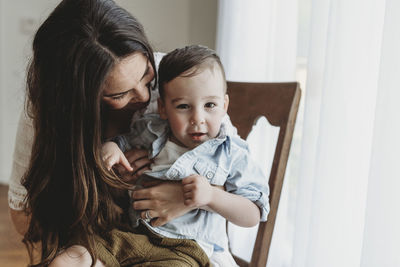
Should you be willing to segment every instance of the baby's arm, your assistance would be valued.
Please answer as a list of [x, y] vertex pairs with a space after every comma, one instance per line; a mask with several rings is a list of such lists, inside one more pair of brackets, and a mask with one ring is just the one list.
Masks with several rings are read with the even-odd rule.
[[118, 164], [122, 165], [125, 169], [129, 171], [133, 171], [133, 169], [124, 154], [118, 146], [117, 144], [111, 141], [107, 141], [109, 142], [105, 142], [102, 146], [102, 158], [108, 170], [110, 170], [113, 166]]
[[246, 227], [251, 227], [256, 225], [260, 220], [260, 208], [251, 201], [244, 197], [227, 192], [217, 187], [211, 186], [205, 177], [198, 175], [192, 175], [182, 180], [184, 195], [184, 202], [186, 206], [200, 208], [206, 206], [215, 212], [216, 212], [231, 222], [239, 226]]

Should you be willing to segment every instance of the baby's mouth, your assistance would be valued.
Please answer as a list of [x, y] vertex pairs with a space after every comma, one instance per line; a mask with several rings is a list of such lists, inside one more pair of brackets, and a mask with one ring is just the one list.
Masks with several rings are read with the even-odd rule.
[[202, 137], [206, 136], [206, 133], [190, 133], [189, 136], [194, 140], [201, 140]]

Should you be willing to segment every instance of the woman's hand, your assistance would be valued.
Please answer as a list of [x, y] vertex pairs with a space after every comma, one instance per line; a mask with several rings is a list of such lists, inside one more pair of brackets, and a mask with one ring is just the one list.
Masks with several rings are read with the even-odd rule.
[[134, 183], [139, 176], [145, 171], [150, 169], [150, 165], [153, 161], [148, 158], [148, 153], [146, 150], [140, 149], [133, 149], [126, 152], [125, 151], [125, 156], [132, 168], [132, 171], [128, 171], [125, 167], [118, 165], [117, 164], [115, 168], [116, 170], [124, 181], [130, 183]]
[[181, 182], [173, 182], [169, 181], [160, 183], [147, 188], [136, 190], [132, 193], [132, 198], [134, 199], [133, 208], [136, 210], [142, 210], [141, 215], [142, 219], [146, 219], [146, 212], [148, 209], [148, 215], [152, 218], [151, 225], [155, 227], [163, 225], [175, 218], [179, 217], [195, 208], [189, 207], [184, 204], [183, 189]]

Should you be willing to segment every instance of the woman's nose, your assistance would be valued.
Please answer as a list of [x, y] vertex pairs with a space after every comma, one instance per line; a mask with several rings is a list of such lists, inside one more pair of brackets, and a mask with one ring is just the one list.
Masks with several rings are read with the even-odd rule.
[[146, 86], [142, 86], [139, 90], [131, 92], [131, 98], [130, 102], [147, 102], [149, 99], [149, 88]]

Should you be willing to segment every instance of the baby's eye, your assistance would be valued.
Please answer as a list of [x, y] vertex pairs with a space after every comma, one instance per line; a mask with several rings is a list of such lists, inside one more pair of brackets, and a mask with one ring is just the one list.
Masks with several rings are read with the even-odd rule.
[[215, 103], [211, 102], [207, 103], [205, 105], [206, 108], [213, 108], [217, 105]]
[[175, 107], [178, 109], [188, 109], [189, 107], [189, 105], [187, 104], [180, 104]]

